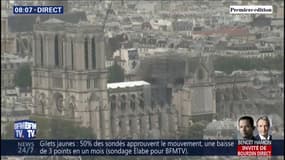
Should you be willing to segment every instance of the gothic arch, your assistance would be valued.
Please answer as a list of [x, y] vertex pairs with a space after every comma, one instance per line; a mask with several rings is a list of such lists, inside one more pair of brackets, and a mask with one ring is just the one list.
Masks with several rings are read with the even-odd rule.
[[54, 101], [55, 103], [56, 111], [60, 113], [62, 113], [64, 108], [63, 99], [63, 95], [60, 93], [55, 93], [53, 96]]
[[91, 49], [92, 55], [91, 53], [92, 59], [92, 69], [96, 69], [96, 42], [95, 37], [92, 37], [91, 44]]
[[89, 39], [90, 38], [86, 37], [84, 39], [84, 56], [85, 62], [84, 60], [85, 64], [85, 69], [89, 70], [88, 69], [89, 65], [88, 67], [89, 55], [88, 57], [89, 51], [88, 47], [89, 45], [88, 46]]
[[130, 107], [133, 112], [136, 110], [136, 95], [134, 94], [132, 94], [130, 98]]
[[29, 42], [27, 38], [23, 38], [23, 45], [24, 49], [28, 49], [29, 47]]
[[71, 46], [70, 44], [71, 50], [71, 68], [73, 71], [74, 67], [74, 41], [75, 40], [71, 39]]
[[64, 58], [65, 56], [64, 57], [65, 52], [64, 48], [65, 50], [65, 46], [64, 43], [66, 39], [65, 35], [61, 35], [60, 40], [61, 51], [60, 52], [60, 66], [64, 66]]
[[100, 106], [99, 107], [100, 103], [100, 97], [95, 93], [93, 93], [89, 96], [88, 101], [89, 107], [91, 107], [95, 108], [96, 111], [98, 111]]
[[96, 101], [100, 100], [100, 98], [96, 93], [92, 93], [89, 97], [89, 101]]
[[44, 93], [42, 93], [39, 95], [39, 99], [40, 111], [41, 114], [45, 115], [46, 103], [47, 103], [46, 96]]
[[145, 106], [144, 99], [144, 95], [145, 94], [141, 93], [139, 99], [139, 105], [141, 110], [144, 110], [144, 104]]
[[127, 107], [126, 103], [127, 103], [126, 95], [124, 93], [122, 96], [121, 94], [120, 101], [121, 107], [121, 111], [124, 112], [126, 111]]
[[116, 109], [116, 97], [117, 99], [116, 95], [112, 95], [111, 98], [111, 112], [114, 112]]
[[195, 74], [195, 80], [198, 82], [205, 81], [209, 79], [208, 76], [209, 78], [208, 72], [204, 65], [200, 64], [198, 68], [196, 69]]
[[59, 66], [59, 54], [60, 50], [59, 49], [59, 35], [57, 34], [55, 35], [54, 44], [54, 61], [55, 59], [54, 63], [55, 61], [55, 66]]
[[68, 107], [67, 106], [68, 111], [67, 112], [69, 117], [71, 118], [75, 118], [76, 105], [76, 101], [74, 96], [72, 96], [69, 98]]
[[16, 53], [19, 53], [21, 49], [19, 48], [21, 48], [20, 45], [20, 41], [17, 37], [16, 42]]
[[40, 33], [39, 37], [40, 41], [40, 65], [43, 66], [44, 64], [44, 46], [43, 37]]

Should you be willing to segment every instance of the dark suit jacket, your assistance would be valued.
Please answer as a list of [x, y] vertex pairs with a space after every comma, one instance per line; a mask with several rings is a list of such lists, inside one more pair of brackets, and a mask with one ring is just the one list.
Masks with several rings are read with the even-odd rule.
[[[255, 137], [256, 140], [261, 140], [260, 136], [258, 135], [256, 136]], [[269, 140], [272, 140], [272, 135], [269, 135]]]
[[242, 140], [257, 140], [255, 136], [250, 137], [252, 138], [242, 138]]

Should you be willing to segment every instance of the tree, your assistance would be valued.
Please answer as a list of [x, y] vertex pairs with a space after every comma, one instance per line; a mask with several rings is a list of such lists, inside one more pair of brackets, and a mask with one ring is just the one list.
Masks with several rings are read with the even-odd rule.
[[21, 87], [31, 87], [32, 85], [32, 79], [30, 66], [29, 64], [25, 64], [21, 66], [17, 69], [15, 76], [15, 85]]
[[271, 57], [267, 57], [263, 59], [261, 58], [248, 58], [235, 56], [231, 57], [221, 56], [217, 56], [214, 61], [214, 68], [217, 70], [223, 71], [228, 74], [229, 74], [236, 70], [245, 70], [245, 71], [257, 69], [255, 70], [283, 70], [284, 60], [282, 56]]
[[202, 121], [197, 122], [192, 125], [188, 128], [186, 129], [184, 133], [182, 133], [181, 138], [186, 139], [184, 138], [189, 139], [203, 139], [204, 131], [207, 122], [202, 120]]
[[109, 83], [116, 82], [123, 82], [124, 80], [124, 69], [115, 61], [114, 65], [112, 65], [112, 66], [108, 68], [108, 81]]
[[78, 124], [75, 122], [68, 120], [63, 120], [59, 118], [54, 118], [50, 120], [50, 134], [51, 138], [62, 138], [66, 139], [81, 138], [95, 138], [95, 135], [93, 135], [92, 130], [91, 128], [83, 127], [82, 127]]

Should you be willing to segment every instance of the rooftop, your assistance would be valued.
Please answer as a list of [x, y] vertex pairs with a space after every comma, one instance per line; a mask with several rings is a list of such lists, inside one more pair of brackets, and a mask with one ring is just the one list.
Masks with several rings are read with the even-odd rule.
[[62, 15], [57, 15], [53, 16], [49, 15], [14, 15], [8, 16], [8, 26], [10, 31], [13, 32], [29, 32], [33, 31], [33, 25], [36, 24], [36, 20], [38, 16], [40, 20], [40, 22], [43, 22], [48, 21], [46, 22], [52, 23], [56, 23], [55, 20], [46, 21], [49, 20], [51, 17], [55, 17], [51, 19], [59, 19], [56, 21], [62, 21], [74, 24], [76, 24], [80, 21], [87, 21], [87, 17], [85, 12], [70, 12]]
[[107, 88], [110, 89], [122, 88], [131, 87], [142, 86], [149, 85], [151, 84], [145, 81], [129, 81], [127, 82], [123, 82], [109, 83], [107, 84]]
[[225, 130], [230, 129], [235, 130], [236, 128], [236, 121], [234, 121], [230, 119], [225, 119], [227, 120], [217, 121], [215, 120], [210, 123], [206, 126], [205, 130]]
[[63, 23], [65, 22], [56, 18], [51, 18], [43, 22], [44, 24], [55, 23]]
[[4, 53], [1, 55], [1, 64], [10, 63], [21, 63], [28, 62], [31, 60], [27, 57], [29, 56], [24, 57], [20, 57], [20, 56], [14, 54]]

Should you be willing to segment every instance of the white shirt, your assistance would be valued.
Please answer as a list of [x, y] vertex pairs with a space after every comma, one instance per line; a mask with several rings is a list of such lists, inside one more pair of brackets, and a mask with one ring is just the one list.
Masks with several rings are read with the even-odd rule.
[[261, 140], [269, 140], [270, 139], [270, 135], [269, 135], [266, 137], [265, 137], [261, 135], [259, 135]]

